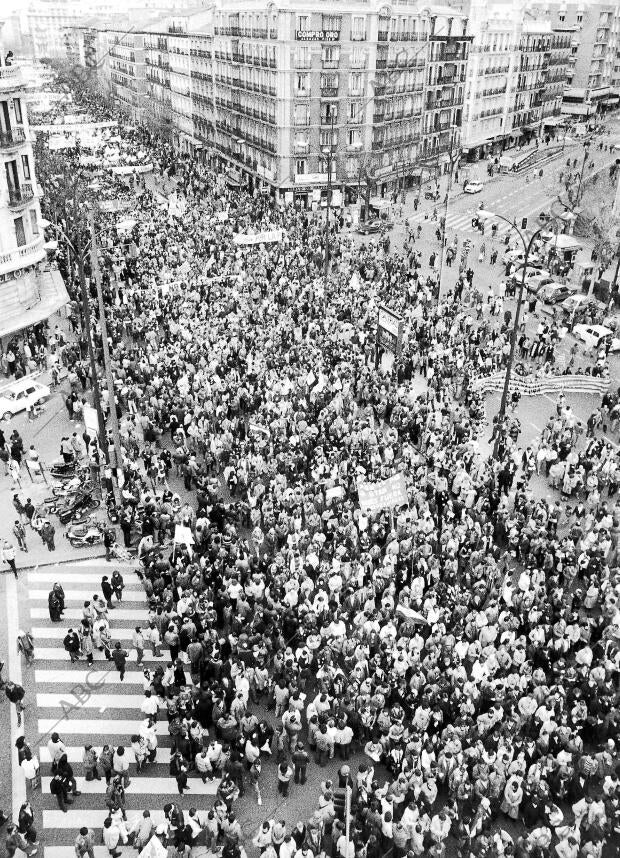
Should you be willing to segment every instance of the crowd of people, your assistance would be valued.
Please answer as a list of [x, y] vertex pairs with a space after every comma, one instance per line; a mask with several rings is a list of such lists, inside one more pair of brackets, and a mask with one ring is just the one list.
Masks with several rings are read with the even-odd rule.
[[[473, 285], [467, 271], [454, 274], [455, 286], [438, 301], [433, 261], [425, 275], [417, 253], [389, 254], [381, 243], [356, 244], [342, 221], [333, 217], [329, 238], [330, 272], [324, 277], [324, 214], [275, 205], [270, 198], [227, 188], [222, 176], [137, 129], [126, 134], [176, 186], [175, 205], [164, 205], [153, 181], [138, 180], [121, 193], [134, 202], [128, 231], [114, 228], [118, 215], [100, 212], [104, 285], [123, 449], [124, 486], [120, 523], [127, 545], [137, 545], [148, 613], [131, 637], [140, 664], [145, 649], [170, 658], [154, 670], [144, 668], [143, 717], [128, 748], [84, 748], [85, 777], [105, 777], [107, 817], [102, 835], [112, 857], [129, 839], [140, 848], [154, 834], [186, 856], [199, 841], [233, 858], [254, 847], [266, 858], [442, 856], [455, 847], [462, 858], [601, 858], [617, 854], [620, 831], [619, 729], [620, 625], [615, 452], [589, 424], [585, 447], [569, 407], [561, 400], [538, 446], [517, 459], [515, 440], [502, 425], [498, 460], [482, 457], [477, 440], [485, 425], [484, 407], [472, 384], [475, 377], [506, 365], [510, 317], [465, 311], [458, 300]], [[170, 771], [182, 796], [194, 777], [219, 780], [212, 809], [184, 811], [173, 796], [165, 806], [165, 825], [153, 825], [148, 814], [127, 823], [128, 760], [140, 770], [157, 759], [156, 719], [167, 719], [171, 746]], [[108, 616], [116, 590], [109, 580], [64, 641], [72, 662], [101, 649], [123, 676], [129, 653], [115, 640]], [[237, 803], [247, 791], [262, 806], [265, 779], [272, 776], [282, 800], [305, 784], [313, 767], [321, 770], [320, 792], [309, 796], [310, 818], [289, 820], [281, 806], [248, 838]], [[384, 304], [403, 317], [403, 352], [394, 370], [378, 349], [375, 334], [378, 307]], [[396, 476], [404, 481], [408, 502], [372, 509], [360, 507], [357, 487]], [[59, 735], [52, 738], [53, 781], [60, 810], [79, 792]], [[536, 496], [531, 477], [541, 472], [569, 497], [584, 489], [575, 507]], [[89, 383], [85, 356], [70, 345], [63, 353], [69, 372]], [[281, 242], [241, 244], [234, 237], [282, 229]], [[85, 827], [76, 836], [76, 854], [93, 856], [96, 833]], [[65, 596], [59, 583], [50, 594], [50, 620], [61, 622]], [[177, 528], [190, 536], [166, 549]]]

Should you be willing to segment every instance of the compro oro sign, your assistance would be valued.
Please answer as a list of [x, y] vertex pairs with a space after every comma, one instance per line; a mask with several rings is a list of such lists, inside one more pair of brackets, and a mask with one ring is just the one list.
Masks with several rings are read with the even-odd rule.
[[385, 509], [389, 509], [408, 504], [408, 496], [404, 474], [399, 474], [380, 482], [374, 483], [358, 483], [358, 496], [360, 508], [364, 512], [368, 511], [375, 513]]
[[395, 357], [399, 356], [402, 343], [403, 318], [383, 305], [378, 308], [377, 331], [377, 344], [383, 349], [392, 353]]

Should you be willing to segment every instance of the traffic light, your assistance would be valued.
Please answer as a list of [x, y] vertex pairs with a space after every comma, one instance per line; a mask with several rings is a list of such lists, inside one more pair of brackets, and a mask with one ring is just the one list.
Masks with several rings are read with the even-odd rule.
[[521, 222], [521, 229], [525, 230], [527, 226], [527, 219], [528, 218], [524, 217]]

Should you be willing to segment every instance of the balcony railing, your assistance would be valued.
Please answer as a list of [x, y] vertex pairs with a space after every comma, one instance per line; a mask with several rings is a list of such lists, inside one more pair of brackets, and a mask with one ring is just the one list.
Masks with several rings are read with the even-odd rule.
[[43, 248], [44, 239], [41, 235], [34, 240], [15, 249], [4, 253], [0, 253], [0, 274], [4, 274], [11, 270], [18, 268], [22, 268], [27, 265], [36, 263], [45, 257], [45, 252]]
[[21, 70], [20, 66], [12, 65], [14, 66], [0, 66], [0, 89], [7, 88], [14, 88], [20, 86], [22, 82]]
[[24, 183], [19, 188], [13, 189], [9, 189], [9, 207], [19, 207], [28, 203], [34, 198], [34, 191], [32, 185], [28, 183]]
[[14, 147], [24, 143], [26, 139], [24, 130], [21, 128], [14, 128], [9, 131], [4, 132], [0, 132], [0, 149], [5, 149]]

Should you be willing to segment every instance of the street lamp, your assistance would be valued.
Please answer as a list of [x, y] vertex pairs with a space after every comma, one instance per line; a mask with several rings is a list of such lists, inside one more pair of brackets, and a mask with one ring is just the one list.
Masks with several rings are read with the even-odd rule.
[[508, 223], [511, 229], [516, 231], [523, 245], [524, 251], [524, 258], [522, 266], [522, 273], [510, 342], [510, 347], [504, 383], [498, 416], [498, 430], [493, 449], [493, 458], [497, 460], [499, 451], [500, 436], [506, 413], [509, 389], [516, 345], [521, 309], [525, 290], [528, 261], [535, 241], [541, 233], [548, 229], [549, 222], [540, 227], [528, 238], [524, 232], [505, 216], [481, 209], [476, 213], [482, 220], [496, 218]]
[[581, 202], [581, 193], [582, 187], [585, 168], [589, 152], [590, 142], [589, 140], [586, 140], [583, 145], [584, 145], [584, 155], [581, 169], [580, 173], [579, 180], [577, 195], [577, 203]]

